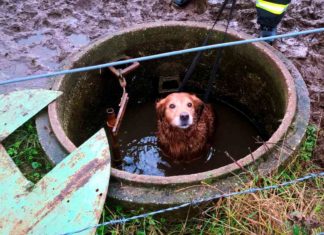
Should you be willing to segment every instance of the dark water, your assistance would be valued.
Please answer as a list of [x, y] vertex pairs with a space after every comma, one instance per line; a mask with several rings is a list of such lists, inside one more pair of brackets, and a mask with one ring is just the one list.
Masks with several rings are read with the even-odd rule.
[[226, 150], [234, 159], [239, 159], [247, 155], [250, 147], [253, 152], [259, 145], [255, 143], [255, 139], [259, 136], [258, 131], [246, 117], [234, 109], [222, 103], [215, 103], [216, 128], [213, 143], [208, 154], [193, 162], [185, 164], [174, 163], [162, 154], [157, 144], [156, 129], [155, 105], [153, 101], [141, 104], [129, 106], [125, 115], [120, 131], [119, 139], [121, 152], [123, 161], [117, 168], [131, 173], [148, 175], [163, 176], [170, 176], [196, 173], [215, 169], [233, 162], [224, 153]]

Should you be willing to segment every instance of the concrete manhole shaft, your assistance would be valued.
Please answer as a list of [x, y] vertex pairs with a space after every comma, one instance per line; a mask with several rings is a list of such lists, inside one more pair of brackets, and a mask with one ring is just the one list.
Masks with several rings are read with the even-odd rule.
[[[221, 97], [243, 107], [261, 124], [268, 137], [265, 143], [251, 153], [239, 159], [238, 163], [245, 167], [251, 166], [265, 174], [275, 171], [280, 165], [287, 161], [302, 140], [308, 123], [309, 113], [309, 99], [305, 85], [296, 68], [276, 50], [262, 43], [250, 44], [225, 48], [220, 72], [221, 78], [217, 80], [213, 93], [216, 97]], [[154, 176], [134, 174], [113, 168], [108, 197], [131, 206], [138, 204], [155, 207], [160, 207], [182, 203], [197, 198], [207, 197], [212, 194], [231, 189], [235, 186], [236, 180], [230, 173], [240, 174], [241, 170], [237, 163], [232, 163], [216, 169], [188, 175], [168, 176]], [[112, 61], [123, 56], [137, 57], [199, 46], [209, 28], [206, 24], [187, 22], [162, 22], [158, 23], [145, 24], [104, 37], [68, 59], [64, 68], [72, 68], [93, 65]], [[91, 71], [83, 73], [67, 75], [58, 79], [53, 89], [63, 91], [63, 95], [55, 102], [50, 105], [48, 114], [51, 126], [59, 144], [66, 152], [70, 152], [96, 130], [96, 125], [88, 125], [96, 122], [91, 115], [98, 113], [98, 119], [102, 118], [100, 112], [109, 105], [113, 106], [119, 94], [114, 98], [113, 89], [107, 91], [107, 87], [115, 87], [114, 81], [100, 79], [102, 71]], [[158, 90], [159, 85], [158, 81], [152, 82], [157, 77], [162, 76], [166, 77], [181, 76], [193, 57], [192, 53], [179, 56], [166, 58], [156, 61], [141, 62], [142, 74], [152, 74], [151, 79], [147, 76], [143, 76], [143, 81], [131, 89], [139, 97], [149, 96], [151, 91]], [[207, 51], [198, 68], [189, 85], [194, 91], [200, 91], [206, 84], [214, 56], [213, 51]], [[216, 27], [209, 43], [213, 44], [219, 42], [224, 31], [222, 27]], [[228, 41], [245, 39], [249, 36], [229, 30], [228, 35]], [[207, 187], [200, 183], [204, 181], [209, 183], [214, 187]], [[166, 71], [164, 67], [172, 68]], [[281, 149], [277, 146], [286, 146]], [[46, 137], [41, 142], [46, 142]], [[174, 73], [169, 74], [170, 70]]]

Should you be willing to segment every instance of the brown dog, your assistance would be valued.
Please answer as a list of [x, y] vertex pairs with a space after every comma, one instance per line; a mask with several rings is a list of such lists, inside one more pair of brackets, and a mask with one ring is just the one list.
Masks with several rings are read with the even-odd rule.
[[202, 156], [207, 148], [207, 145], [213, 133], [214, 123], [214, 114], [211, 105], [205, 104], [196, 96], [188, 93], [173, 93], [156, 103], [156, 108], [158, 120], [158, 130], [157, 135], [159, 144], [163, 152], [169, 157], [177, 161], [190, 161]]

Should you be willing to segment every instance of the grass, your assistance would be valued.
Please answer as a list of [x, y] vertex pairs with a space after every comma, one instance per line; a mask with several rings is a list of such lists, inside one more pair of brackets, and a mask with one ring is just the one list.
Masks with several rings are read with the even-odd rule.
[[38, 140], [37, 132], [35, 127], [34, 120], [30, 120], [17, 130], [11, 135], [2, 143], [6, 150], [9, 155], [20, 169], [26, 178], [31, 181], [35, 183], [41, 179], [44, 175], [52, 169], [52, 166], [49, 161], [46, 160], [44, 153]]
[[[296, 235], [317, 234], [324, 231], [324, 199], [324, 178], [318, 178], [287, 187], [219, 200], [202, 209], [200, 214], [192, 218], [176, 221], [165, 218], [155, 218], [149, 217], [144, 219], [132, 221], [128, 223], [98, 228], [96, 234], [100, 235], [107, 234], [134, 234], [138, 235], [165, 234], [289, 234]], [[37, 137], [36, 131], [33, 121], [29, 121], [14, 133], [3, 143], [9, 154], [29, 180], [36, 182], [51, 169], [51, 165], [45, 159]], [[253, 178], [251, 182], [240, 185], [241, 190], [253, 187], [262, 187], [288, 181], [303, 176], [308, 173], [322, 170], [312, 160], [313, 151], [316, 146], [316, 140], [318, 132], [316, 126], [310, 125], [307, 130], [306, 138], [294, 160], [287, 165], [279, 169], [278, 173], [270, 177], [261, 177], [251, 171]], [[101, 222], [144, 213], [142, 208], [134, 211], [129, 211], [119, 205], [110, 205], [106, 204], [103, 211]]]

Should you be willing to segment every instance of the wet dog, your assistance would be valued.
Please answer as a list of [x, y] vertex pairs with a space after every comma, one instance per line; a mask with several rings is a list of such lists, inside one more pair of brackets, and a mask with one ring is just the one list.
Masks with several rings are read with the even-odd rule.
[[189, 162], [202, 156], [206, 151], [208, 147], [208, 143], [213, 134], [214, 124], [214, 117], [213, 110], [210, 104], [206, 104], [196, 96], [192, 94], [182, 92], [180, 93], [173, 93], [156, 103], [156, 110], [158, 119], [157, 130], [158, 143], [161, 149], [168, 157], [177, 162]]

